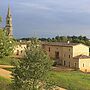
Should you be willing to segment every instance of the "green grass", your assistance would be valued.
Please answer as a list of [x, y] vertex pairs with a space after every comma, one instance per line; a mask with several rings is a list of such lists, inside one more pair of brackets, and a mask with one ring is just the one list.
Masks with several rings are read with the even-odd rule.
[[3, 57], [5, 58], [0, 58], [0, 64], [3, 65], [3, 64], [7, 65], [11, 65], [11, 63], [12, 59], [9, 57]]
[[49, 75], [53, 75], [51, 76], [53, 77], [50, 76], [50, 80], [54, 83], [59, 86], [67, 89], [68, 90], [90, 90], [90, 74], [85, 74], [77, 71], [67, 72], [59, 72], [51, 71]]
[[[87, 74], [76, 71], [68, 72], [58, 72], [52, 71], [49, 73], [50, 79], [49, 77], [50, 81], [51, 83], [52, 81], [52, 84], [59, 86], [63, 88], [66, 88], [68, 90], [90, 90], [90, 74]], [[12, 82], [8, 79], [5, 79], [1, 77], [0, 78], [0, 90], [12, 90], [10, 85], [11, 83]]]
[[0, 90], [12, 90], [11, 88], [11, 84], [10, 86], [11, 83], [11, 80], [10, 79], [6, 79], [2, 77], [0, 77]]
[[[90, 90], [90, 74], [86, 74], [78, 71], [72, 71], [68, 72], [67, 70], [67, 72], [63, 71], [60, 72], [52, 71], [49, 73], [50, 79], [50, 80], [53, 84], [57, 84], [56, 85], [67, 89], [68, 90]], [[7, 79], [5, 79], [1, 77], [0, 78], [0, 90], [13, 90], [11, 89], [10, 89], [10, 85], [8, 84], [11, 84], [11, 81]], [[5, 57], [5, 58], [0, 59], [0, 64], [11, 65], [12, 65], [12, 62], [17, 62], [17, 60], [15, 60], [9, 57]], [[9, 70], [11, 71], [13, 70], [11, 69]], [[8, 70], [10, 69], [6, 69]]]
[[3, 57], [5, 58], [0, 58], [0, 65], [11, 65], [19, 60], [17, 59], [16, 59], [8, 57]]

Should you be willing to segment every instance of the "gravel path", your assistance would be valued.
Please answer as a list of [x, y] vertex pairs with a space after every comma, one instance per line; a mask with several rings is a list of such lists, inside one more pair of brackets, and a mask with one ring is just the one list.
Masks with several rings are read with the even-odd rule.
[[13, 68], [15, 66], [5, 65], [0, 65], [0, 68]]
[[13, 76], [11, 76], [11, 72], [4, 69], [0, 68], [0, 76], [4, 77], [5, 78], [9, 79]]

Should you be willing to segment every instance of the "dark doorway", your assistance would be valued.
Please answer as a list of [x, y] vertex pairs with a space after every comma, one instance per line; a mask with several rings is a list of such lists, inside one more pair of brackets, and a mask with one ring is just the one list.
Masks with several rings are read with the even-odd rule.
[[55, 58], [58, 59], [59, 59], [59, 52], [55, 52]]
[[70, 61], [69, 63], [69, 68], [70, 66]]
[[65, 67], [66, 63], [64, 60], [64, 65]]

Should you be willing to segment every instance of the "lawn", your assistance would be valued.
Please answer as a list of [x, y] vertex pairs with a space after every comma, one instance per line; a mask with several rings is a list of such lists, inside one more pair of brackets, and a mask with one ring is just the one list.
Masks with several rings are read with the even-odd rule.
[[[68, 90], [90, 90], [90, 74], [87, 74], [76, 71], [68, 72], [62, 72], [64, 71], [60, 72], [52, 71], [49, 73], [50, 79], [49, 77], [51, 83], [52, 82], [55, 86], [55, 84], [60, 87], [65, 88]], [[8, 79], [5, 79], [1, 77], [0, 78], [0, 90], [12, 90], [10, 85], [11, 83], [12, 82]]]
[[12, 90], [10, 84], [11, 84], [11, 80], [3, 78], [4, 77], [0, 77], [0, 90]]
[[63, 71], [61, 72], [52, 71], [48, 74], [50, 75], [50, 79], [53, 83], [54, 84], [58, 85], [59, 86], [67, 89], [68, 90], [90, 90], [90, 74], [86, 74], [78, 71], [64, 72]]
[[[59, 86], [63, 88], [66, 88], [68, 90], [90, 90], [90, 74], [86, 74], [78, 71], [65, 71], [67, 72], [63, 71], [60, 72], [56, 71], [52, 71], [49, 73], [50, 79], [49, 77], [51, 83], [52, 82], [55, 86], [55, 83], [58, 87]], [[9, 80], [5, 79], [1, 77], [0, 78], [0, 90], [11, 90], [10, 87], [10, 85], [8, 85], [12, 82]], [[13, 60], [13, 59], [9, 57], [5, 57], [5, 58], [0, 59], [0, 64], [11, 65], [12, 65], [12, 62], [16, 60]], [[7, 88], [9, 89], [6, 89]]]
[[8, 57], [3, 57], [5, 58], [0, 58], [0, 65], [12, 65], [13, 63], [18, 61], [20, 59], [16, 59]]

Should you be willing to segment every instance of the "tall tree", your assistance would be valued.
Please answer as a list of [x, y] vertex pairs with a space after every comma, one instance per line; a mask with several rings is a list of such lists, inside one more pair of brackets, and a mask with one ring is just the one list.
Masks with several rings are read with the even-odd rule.
[[0, 15], [0, 17], [0, 28], [1, 26], [2, 19]]
[[2, 30], [1, 28], [0, 33], [0, 58], [4, 58], [2, 57], [10, 55], [13, 51], [14, 46], [14, 42], [12, 38], [11, 40], [7, 35], [6, 30]]
[[47, 85], [47, 77], [48, 73], [50, 70], [52, 64], [50, 59], [44, 51], [43, 51], [39, 41], [36, 39], [32, 39], [31, 43], [27, 50], [26, 49], [26, 54], [24, 58], [21, 60], [20, 59], [18, 66], [17, 64], [14, 70], [12, 75], [14, 76], [13, 81], [14, 89], [17, 90], [42, 90], [42, 86], [44, 89]]

